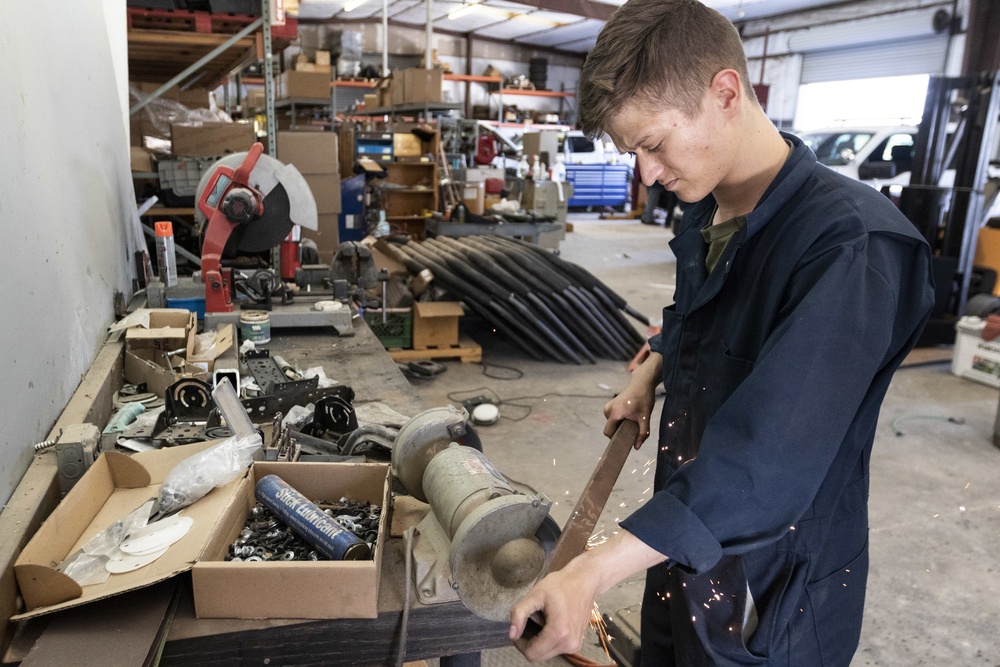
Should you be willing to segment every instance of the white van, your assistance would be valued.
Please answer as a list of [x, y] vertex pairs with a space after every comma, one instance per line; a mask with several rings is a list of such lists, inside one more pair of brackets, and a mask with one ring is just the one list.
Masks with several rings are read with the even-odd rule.
[[799, 135], [803, 142], [816, 153], [819, 162], [854, 179], [867, 183], [878, 189], [884, 186], [902, 186], [910, 184], [914, 142], [918, 129], [913, 126], [894, 126], [890, 127], [847, 127], [813, 130]]

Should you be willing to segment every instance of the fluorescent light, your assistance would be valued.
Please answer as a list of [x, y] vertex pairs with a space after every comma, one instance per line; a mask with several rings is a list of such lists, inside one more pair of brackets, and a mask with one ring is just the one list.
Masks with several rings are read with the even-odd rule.
[[447, 17], [450, 20], [455, 20], [473, 12], [481, 8], [481, 4], [478, 2], [470, 2], [449, 13]]
[[344, 11], [348, 12], [352, 11], [368, 1], [366, 0], [349, 0], [344, 7]]

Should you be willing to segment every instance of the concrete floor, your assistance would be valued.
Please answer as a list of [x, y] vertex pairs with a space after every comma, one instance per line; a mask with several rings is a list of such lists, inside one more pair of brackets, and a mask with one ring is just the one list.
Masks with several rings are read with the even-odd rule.
[[[853, 665], [858, 667], [937, 666], [1000, 666], [1000, 450], [991, 443], [999, 391], [952, 375], [948, 362], [902, 368], [895, 377], [884, 404], [873, 455], [870, 505], [871, 566], [863, 634]], [[583, 366], [536, 362], [472, 321], [467, 330], [483, 346], [485, 367], [448, 362], [448, 372], [431, 381], [413, 385], [425, 405], [443, 405], [490, 391], [502, 399], [500, 423], [479, 429], [486, 454], [508, 478], [547, 494], [554, 502], [552, 515], [562, 526], [604, 448], [602, 405], [629, 381], [623, 362], [606, 362]], [[576, 228], [559, 246], [562, 256], [591, 270], [637, 309], [659, 320], [660, 309], [672, 299], [675, 266], [669, 247], [670, 232], [662, 227], [579, 214], [570, 217]], [[654, 449], [649, 443], [631, 456], [596, 529], [607, 536], [617, 529], [616, 521], [650, 497]], [[639, 575], [620, 584], [597, 600], [602, 611], [613, 612], [640, 602], [643, 578]], [[527, 664], [513, 648], [484, 651], [484, 667]], [[583, 654], [599, 662], [608, 662], [589, 636]], [[524, 375], [516, 379], [494, 379], [516, 374], [489, 364], [514, 367]], [[895, 434], [891, 423], [899, 418], [902, 435]], [[947, 421], [948, 416], [965, 420], [961, 425]]]

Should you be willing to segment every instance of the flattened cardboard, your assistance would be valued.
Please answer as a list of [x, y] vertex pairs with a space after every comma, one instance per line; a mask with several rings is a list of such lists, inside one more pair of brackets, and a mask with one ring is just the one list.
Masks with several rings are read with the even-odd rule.
[[342, 207], [341, 198], [341, 184], [339, 174], [335, 173], [328, 174], [309, 174], [304, 177], [313, 195], [319, 215], [340, 213]]
[[424, 349], [435, 346], [453, 346], [458, 344], [458, 319], [465, 313], [458, 302], [416, 302], [414, 306], [413, 329], [413, 349]]
[[156, 495], [164, 478], [180, 461], [220, 442], [211, 441], [136, 454], [132, 458], [116, 452], [103, 453], [46, 520], [22, 551], [14, 565], [15, 575], [28, 612], [14, 616], [11, 620], [22, 620], [77, 606], [154, 584], [189, 570], [201, 555], [210, 537], [216, 533], [223, 508], [229, 505], [244, 476], [229, 484], [214, 490], [180, 513], [195, 520], [191, 530], [154, 563], [129, 573], [113, 575], [105, 583], [83, 587], [55, 570], [56, 566], [97, 534]]
[[208, 373], [197, 366], [185, 364], [179, 368], [168, 368], [164, 359], [166, 353], [149, 347], [125, 351], [124, 376], [126, 382], [134, 384], [146, 384], [148, 391], [154, 393], [158, 396], [164, 397], [167, 389], [176, 382], [186, 378], [208, 379]]
[[[245, 619], [290, 618], [328, 619], [337, 618], [375, 618], [377, 614], [379, 576], [385, 543], [388, 538], [390, 487], [389, 466], [384, 464], [317, 463], [254, 463], [252, 474], [241, 481], [241, 486], [233, 497], [201, 559], [191, 571], [196, 615], [200, 618], [240, 618]], [[267, 474], [276, 474], [308, 498], [315, 500], [336, 500], [343, 496], [379, 504], [383, 507], [374, 559], [361, 561], [269, 562], [228, 562], [223, 560], [230, 545], [241, 531], [246, 517], [256, 502], [253, 494], [256, 481]]]

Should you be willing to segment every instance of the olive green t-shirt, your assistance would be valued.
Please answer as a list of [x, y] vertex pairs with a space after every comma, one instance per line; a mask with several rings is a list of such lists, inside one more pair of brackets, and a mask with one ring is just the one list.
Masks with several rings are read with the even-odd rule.
[[[709, 273], [712, 272], [731, 239], [746, 223], [746, 215], [742, 215], [713, 225], [710, 220], [708, 225], [701, 229], [701, 234], [709, 247], [706, 259], [706, 267]], [[788, 157], [792, 155], [793, 147], [791, 141], [785, 140], [788, 150]], [[717, 208], [709, 219], [714, 219]]]
[[746, 216], [741, 215], [714, 225], [710, 224], [701, 229], [701, 233], [708, 246], [708, 251], [706, 259], [706, 269], [711, 273], [731, 239], [746, 223]]

